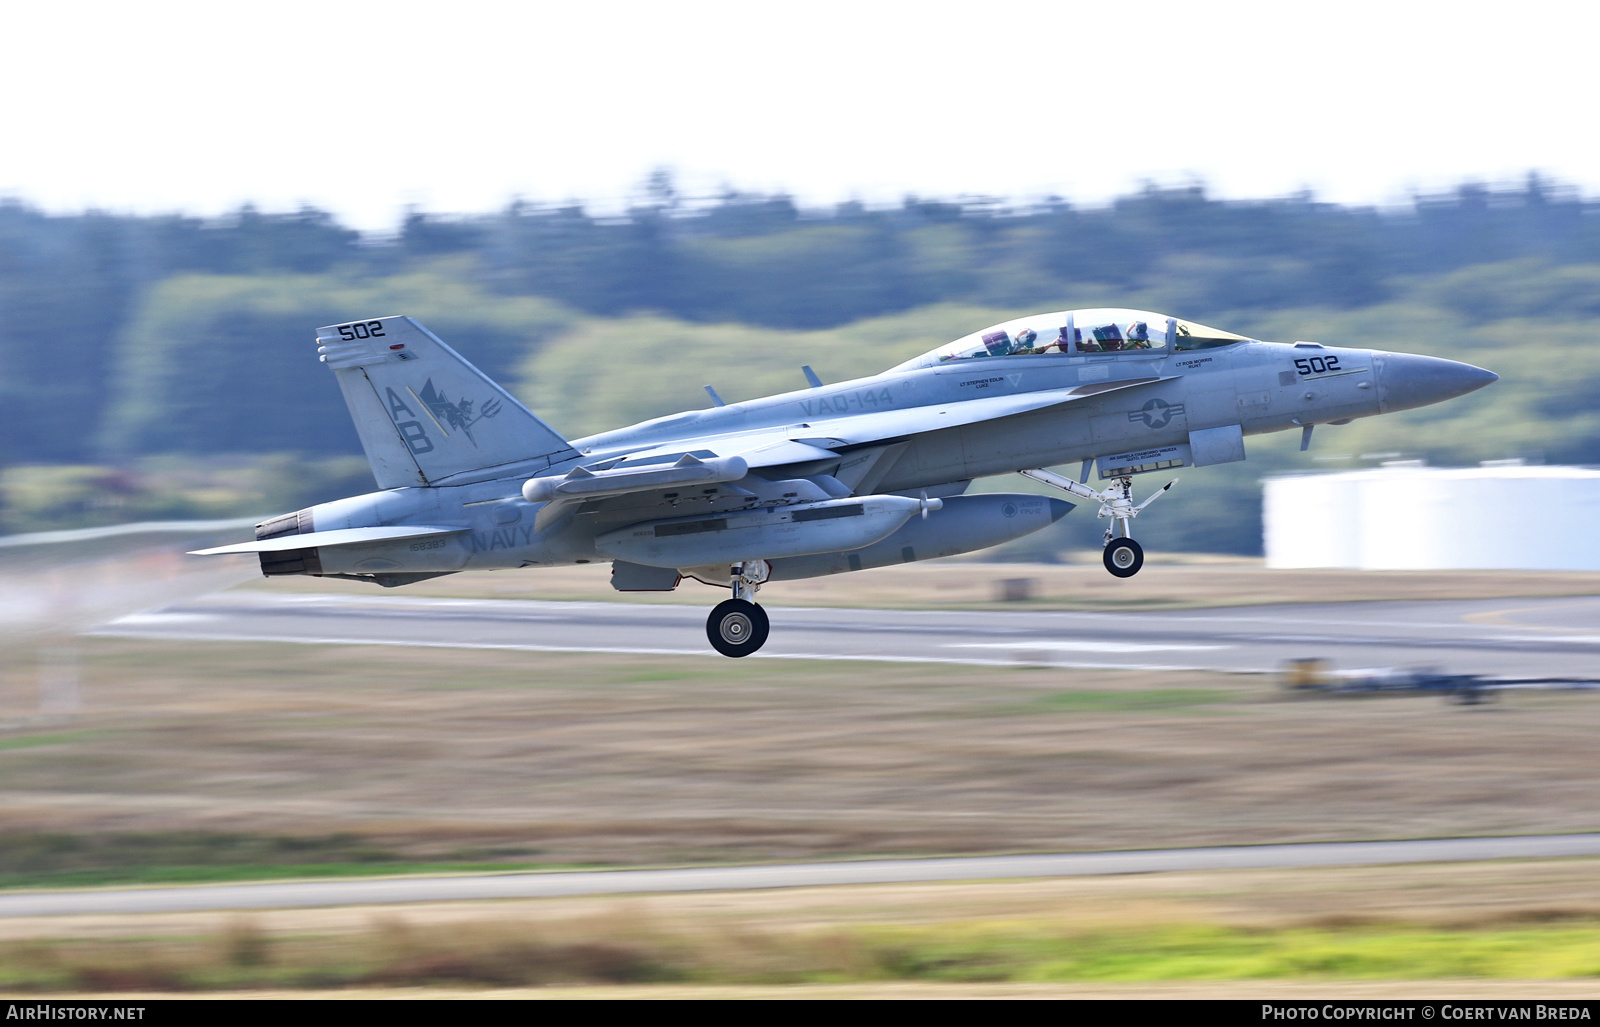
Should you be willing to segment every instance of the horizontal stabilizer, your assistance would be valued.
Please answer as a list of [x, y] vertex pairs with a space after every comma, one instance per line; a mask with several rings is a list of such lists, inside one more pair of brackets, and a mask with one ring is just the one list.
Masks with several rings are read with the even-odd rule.
[[379, 526], [340, 529], [279, 536], [272, 538], [191, 552], [189, 555], [216, 555], [244, 553], [283, 552], [302, 549], [381, 542], [458, 533], [470, 530], [464, 527], [432, 526]]

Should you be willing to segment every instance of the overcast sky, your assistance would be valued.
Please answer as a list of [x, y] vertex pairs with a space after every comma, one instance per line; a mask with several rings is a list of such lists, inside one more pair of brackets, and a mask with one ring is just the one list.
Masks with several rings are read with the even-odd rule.
[[1467, 179], [1518, 180], [1531, 168], [1600, 194], [1594, 9], [1580, 3], [1232, 2], [804, 2], [380, 2], [56, 2], [9, 6], [0, 71], [0, 192], [55, 210], [223, 212], [249, 200], [269, 210], [314, 204], [365, 230], [391, 229], [407, 203], [442, 212], [490, 211], [516, 197], [617, 206], [636, 196], [652, 167], [673, 167], [685, 192], [789, 190], [806, 204], [983, 194], [1022, 200], [1052, 194], [1091, 204], [1140, 186], [1200, 179], [1221, 197], [1270, 197], [1308, 188], [1326, 200], [1389, 203]]

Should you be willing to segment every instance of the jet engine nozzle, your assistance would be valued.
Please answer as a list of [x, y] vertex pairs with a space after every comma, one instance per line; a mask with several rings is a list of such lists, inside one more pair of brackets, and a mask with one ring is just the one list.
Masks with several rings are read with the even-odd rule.
[[1429, 405], [1469, 393], [1498, 380], [1498, 374], [1467, 363], [1421, 355], [1374, 351], [1373, 355], [1378, 392], [1379, 412], [1385, 413]]

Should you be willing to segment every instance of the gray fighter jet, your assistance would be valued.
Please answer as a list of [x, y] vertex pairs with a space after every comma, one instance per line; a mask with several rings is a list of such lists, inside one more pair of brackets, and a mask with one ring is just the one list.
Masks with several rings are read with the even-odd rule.
[[[611, 585], [621, 591], [668, 591], [687, 577], [732, 591], [708, 617], [707, 634], [714, 649], [733, 658], [758, 651], [768, 637], [768, 616], [754, 598], [764, 583], [880, 567], [980, 550], [1038, 531], [1074, 509], [1070, 501], [1031, 494], [965, 494], [974, 478], [1018, 471], [1098, 507], [1107, 520], [1103, 565], [1118, 578], [1138, 573], [1144, 553], [1130, 535], [1131, 522], [1174, 482], [1135, 504], [1131, 480], [1138, 474], [1245, 460], [1245, 435], [1299, 429], [1306, 449], [1314, 426], [1436, 403], [1488, 385], [1498, 375], [1462, 362], [1375, 350], [1263, 342], [1153, 312], [1106, 308], [1042, 313], [994, 325], [868, 378], [826, 385], [806, 366], [808, 389], [726, 405], [708, 385], [712, 405], [569, 442], [415, 320], [398, 315], [319, 329], [318, 352], [341, 386], [380, 490], [273, 518], [257, 525], [255, 542], [202, 550], [200, 554], [258, 553], [263, 574], [351, 578], [392, 587], [462, 570], [612, 562]], [[1043, 469], [1082, 462], [1076, 480]]]

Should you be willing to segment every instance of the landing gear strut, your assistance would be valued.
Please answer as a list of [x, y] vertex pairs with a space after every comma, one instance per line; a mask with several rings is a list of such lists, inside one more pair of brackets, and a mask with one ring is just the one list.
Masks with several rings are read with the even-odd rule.
[[1127, 476], [1117, 478], [1110, 488], [1100, 492], [1066, 477], [1042, 470], [1023, 470], [1022, 474], [1078, 497], [1101, 503], [1097, 517], [1110, 519], [1117, 524], [1118, 532], [1108, 525], [1103, 538], [1103, 564], [1112, 575], [1124, 578], [1133, 576], [1142, 568], [1144, 557], [1142, 547], [1130, 537], [1130, 523], [1144, 508], [1176, 484], [1176, 478], [1136, 506], [1132, 501], [1132, 478]]
[[769, 620], [763, 608], [754, 602], [755, 593], [770, 575], [770, 566], [762, 559], [733, 565], [731, 569], [733, 597], [721, 603], [712, 610], [707, 620], [707, 635], [711, 645], [722, 655], [737, 658], [752, 654], [763, 646], [769, 634]]

